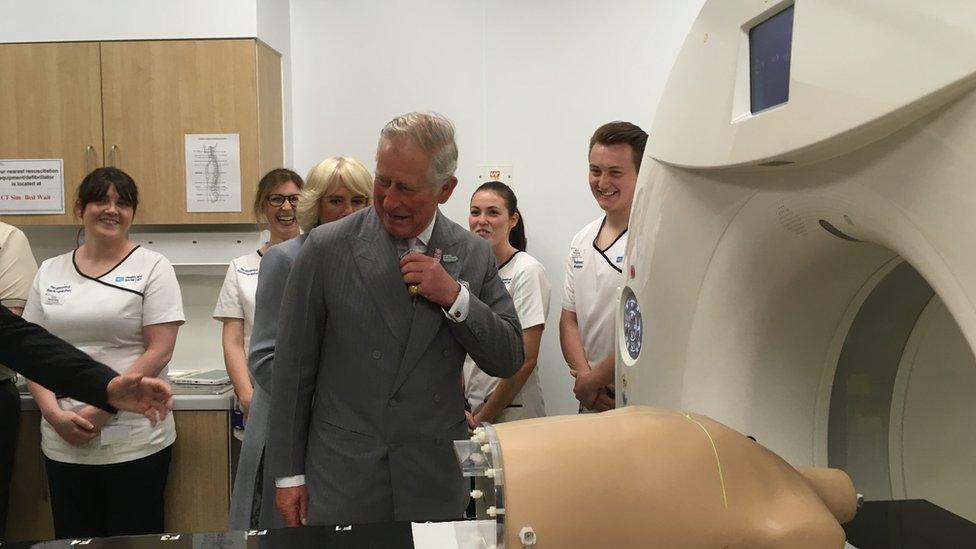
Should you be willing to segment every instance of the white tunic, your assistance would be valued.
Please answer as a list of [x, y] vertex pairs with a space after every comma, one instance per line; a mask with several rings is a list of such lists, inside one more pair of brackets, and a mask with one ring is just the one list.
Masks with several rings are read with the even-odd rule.
[[256, 290], [262, 254], [258, 250], [249, 254], [234, 259], [229, 266], [213, 313], [213, 318], [220, 320], [224, 318], [238, 318], [244, 320], [244, 349], [247, 354], [249, 347], [249, 343], [253, 328]]
[[[550, 294], [550, 284], [543, 265], [532, 256], [524, 252], [518, 252], [499, 268], [499, 275], [512, 298], [523, 330], [540, 325], [544, 325], [548, 314]], [[537, 363], [520, 391], [514, 398], [511, 404], [495, 418], [494, 423], [545, 416], [545, 408], [539, 376], [539, 367]], [[485, 403], [500, 381], [478, 369], [472, 358], [468, 355], [463, 366], [463, 374], [466, 397], [473, 412], [477, 412]]]
[[[44, 261], [36, 275], [24, 313], [25, 318], [40, 325], [121, 374], [146, 351], [142, 330], [144, 326], [185, 320], [180, 289], [173, 268], [167, 259], [158, 253], [138, 246], [117, 265], [103, 275], [93, 278], [80, 274], [74, 262], [74, 251]], [[42, 450], [46, 456], [55, 461], [78, 464], [114, 464], [142, 458], [164, 449], [175, 441], [176, 433], [172, 413], [153, 428], [143, 415], [122, 411], [111, 418], [101, 431], [117, 426], [127, 436], [121, 441], [103, 445], [101, 436], [83, 445], [74, 446], [63, 440], [45, 419], [41, 421]], [[70, 398], [59, 398], [58, 403], [63, 410], [78, 410], [86, 405]]]
[[580, 335], [586, 356], [591, 368], [614, 352], [614, 325], [616, 292], [622, 281], [622, 270], [627, 240], [627, 230], [623, 231], [611, 245], [603, 251], [597, 248], [595, 241], [605, 220], [605, 216], [590, 223], [574, 236], [567, 259], [564, 286], [563, 309], [576, 312]]
[[[6, 223], [0, 222], [0, 304], [9, 308], [24, 308], [37, 267], [37, 266], [26, 237], [22, 231]], [[0, 380], [5, 380], [13, 377], [13, 372], [0, 364]]]

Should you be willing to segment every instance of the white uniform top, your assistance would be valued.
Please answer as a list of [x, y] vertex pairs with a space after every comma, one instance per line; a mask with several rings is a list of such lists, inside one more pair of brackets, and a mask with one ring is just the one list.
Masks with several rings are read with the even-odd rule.
[[[32, 281], [37, 270], [37, 266], [26, 237], [21, 230], [0, 221], [0, 304], [9, 308], [23, 308], [28, 297]], [[0, 364], [0, 380], [5, 380], [13, 377], [13, 372]]]
[[574, 236], [568, 255], [564, 286], [563, 309], [576, 312], [580, 335], [587, 359], [591, 368], [614, 352], [614, 327], [615, 309], [614, 305], [617, 289], [621, 284], [621, 275], [627, 241], [627, 230], [623, 231], [606, 250], [597, 249], [595, 241], [605, 221], [605, 216], [590, 223]]
[[[543, 265], [532, 256], [524, 252], [518, 252], [499, 268], [499, 275], [512, 298], [523, 329], [545, 324], [548, 313], [550, 293], [550, 285]], [[531, 418], [546, 416], [538, 366], [531, 373], [520, 391], [506, 410], [496, 418], [495, 422], [506, 420]], [[477, 412], [483, 405], [501, 380], [491, 376], [478, 369], [472, 358], [468, 355], [463, 366], [463, 375], [466, 397], [473, 412]]]
[[[40, 325], [121, 374], [146, 351], [142, 331], [144, 326], [185, 320], [180, 289], [172, 265], [161, 254], [137, 246], [128, 256], [106, 273], [94, 279], [81, 274], [75, 265], [74, 251], [43, 261], [35, 278], [24, 313], [25, 318]], [[142, 458], [160, 451], [175, 441], [176, 431], [172, 413], [153, 428], [144, 416], [130, 412], [119, 412], [102, 428], [102, 435], [83, 445], [74, 446], [62, 439], [46, 420], [41, 420], [42, 450], [47, 457], [58, 462], [95, 465], [119, 463]], [[78, 410], [86, 405], [81, 402], [67, 398], [58, 398], [62, 410]], [[112, 436], [106, 441], [107, 429], [115, 426]]]
[[250, 339], [253, 329], [255, 305], [255, 297], [262, 254], [259, 250], [236, 258], [230, 263], [213, 312], [213, 318], [217, 319], [228, 318], [238, 318], [244, 320], [244, 351], [248, 352]]

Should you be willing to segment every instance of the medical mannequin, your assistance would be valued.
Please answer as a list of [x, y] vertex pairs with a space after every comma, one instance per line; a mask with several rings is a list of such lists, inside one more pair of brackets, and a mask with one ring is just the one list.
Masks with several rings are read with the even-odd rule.
[[502, 454], [504, 477], [506, 547], [522, 547], [518, 534], [525, 527], [533, 528], [539, 548], [641, 547], [788, 548], [844, 548], [846, 536], [839, 523], [849, 521], [855, 514], [857, 497], [848, 475], [838, 470], [809, 468], [798, 471], [764, 446], [704, 416], [662, 409], [632, 406], [603, 414], [542, 418], [494, 425]]

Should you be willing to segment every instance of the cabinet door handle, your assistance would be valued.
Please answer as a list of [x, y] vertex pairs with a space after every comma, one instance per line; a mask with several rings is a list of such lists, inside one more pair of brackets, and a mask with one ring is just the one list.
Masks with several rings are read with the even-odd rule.
[[121, 157], [120, 152], [120, 148], [116, 145], [113, 144], [110, 150], [110, 160], [109, 165], [113, 167], [118, 167]]
[[86, 174], [92, 172], [96, 168], [95, 149], [94, 145], [89, 145], [86, 149], [86, 159], [85, 157]]

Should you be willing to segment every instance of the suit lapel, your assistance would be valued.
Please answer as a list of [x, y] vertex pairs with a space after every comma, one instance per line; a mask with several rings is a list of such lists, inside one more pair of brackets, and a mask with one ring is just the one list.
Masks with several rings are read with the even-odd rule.
[[369, 294], [392, 333], [402, 342], [411, 331], [410, 322], [414, 307], [404, 285], [393, 240], [380, 223], [374, 211], [371, 211], [367, 222], [363, 224], [362, 232], [351, 236], [351, 246], [355, 262]]
[[[443, 323], [449, 321], [440, 306], [418, 297], [414, 307], [413, 316], [406, 348], [393, 387], [392, 393], [396, 392], [417, 365], [420, 358], [427, 349]], [[427, 247], [427, 255], [433, 255], [439, 248], [444, 256], [451, 255], [456, 256], [459, 242], [456, 235], [452, 234], [452, 223], [438, 211], [437, 217], [431, 237]], [[446, 263], [442, 262], [443, 266], [452, 277], [456, 278], [460, 268], [459, 261]]]

